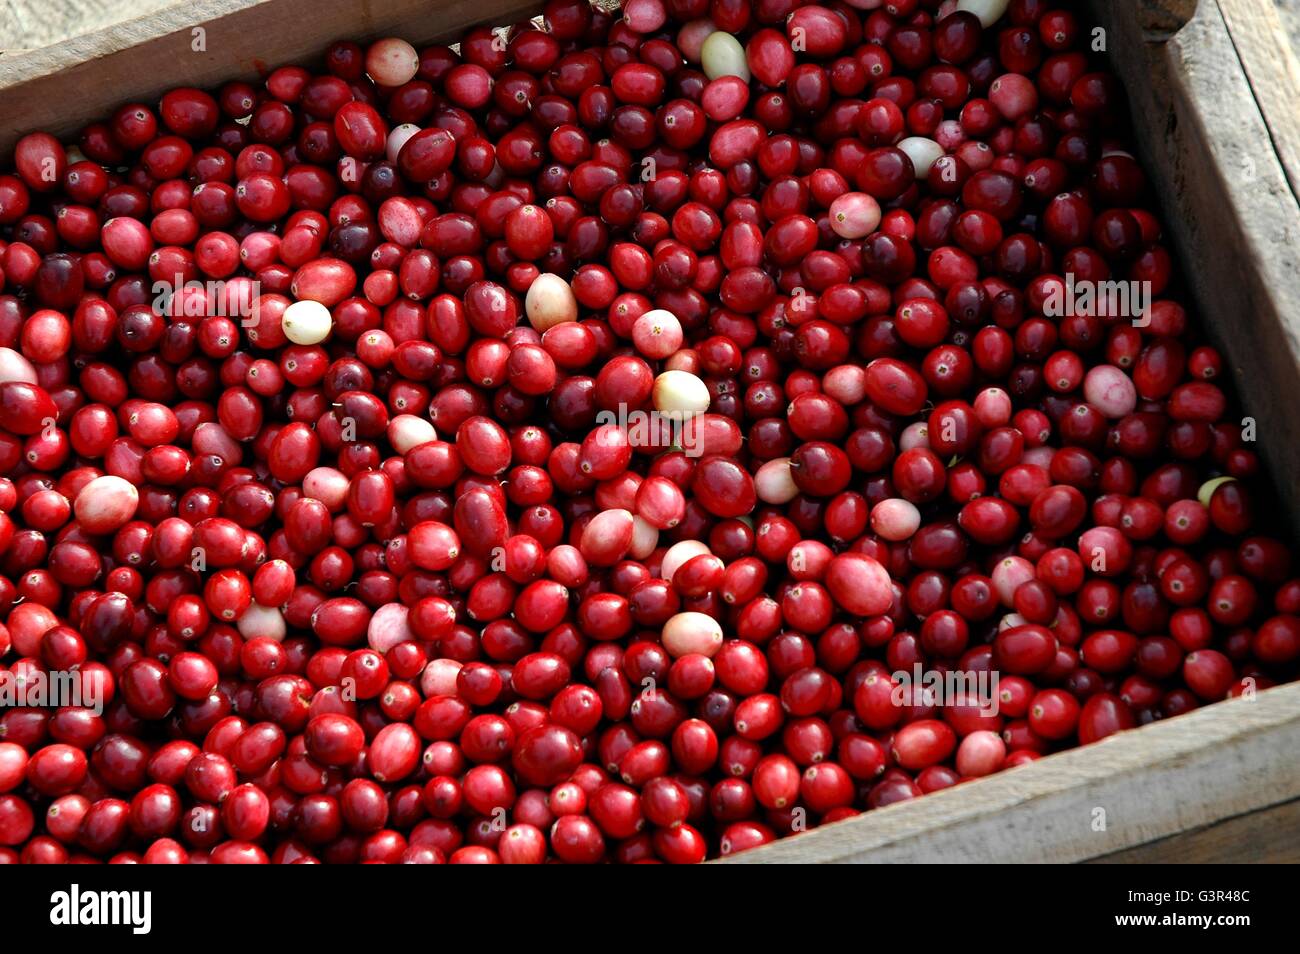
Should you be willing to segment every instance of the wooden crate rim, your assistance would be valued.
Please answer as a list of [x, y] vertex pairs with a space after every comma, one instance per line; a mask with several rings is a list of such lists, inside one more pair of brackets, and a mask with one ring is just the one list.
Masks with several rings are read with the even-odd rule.
[[7, 52], [0, 49], [0, 93], [69, 68], [93, 62], [151, 41], [190, 31], [199, 26], [205, 27], [255, 7], [274, 4], [280, 0], [193, 0], [193, 2], [176, 2], [153, 13], [134, 17], [43, 47]]

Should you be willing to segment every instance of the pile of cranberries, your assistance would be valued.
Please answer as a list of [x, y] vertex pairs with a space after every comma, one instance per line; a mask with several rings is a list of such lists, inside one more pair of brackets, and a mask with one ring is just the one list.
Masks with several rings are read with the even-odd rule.
[[[1250, 422], [1231, 412], [1219, 352], [1199, 342], [1171, 288], [1171, 260], [1141, 170], [1127, 150], [1120, 86], [1089, 53], [1094, 33], [1058, 0], [632, 0], [613, 14], [580, 0], [549, 0], [542, 25], [471, 29], [457, 47], [337, 41], [314, 70], [291, 65], [210, 91], [182, 87], [87, 126], [73, 145], [37, 131], [22, 138], [0, 186], [0, 672], [8, 687], [78, 687], [80, 697], [0, 708], [0, 862], [700, 862], [1000, 770], [1298, 675], [1300, 591], [1287, 546], [1256, 531], [1253, 502], [1266, 500]], [[1151, 305], [1133, 314], [1100, 295], [1063, 310], [1052, 305], [1107, 281], [1148, 288]], [[914, 674], [997, 678], [987, 697], [928, 693]]]

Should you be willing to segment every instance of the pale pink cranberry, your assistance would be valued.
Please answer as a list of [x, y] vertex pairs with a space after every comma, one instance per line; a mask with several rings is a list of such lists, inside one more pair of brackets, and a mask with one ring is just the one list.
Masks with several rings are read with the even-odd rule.
[[870, 523], [873, 530], [881, 537], [892, 542], [900, 542], [911, 538], [919, 528], [921, 521], [921, 513], [914, 503], [902, 498], [889, 498], [882, 501], [871, 510]]
[[261, 606], [254, 601], [238, 620], [236, 626], [245, 641], [257, 638], [265, 638], [277, 642], [282, 642], [287, 633], [287, 624], [280, 609], [275, 607]]
[[760, 466], [754, 477], [755, 490], [759, 499], [766, 503], [780, 505], [788, 503], [799, 495], [799, 488], [794, 482], [790, 457], [781, 457], [767, 461]]
[[959, 120], [947, 119], [940, 123], [935, 133], [935, 139], [946, 152], [953, 152], [966, 138]]
[[1021, 584], [1036, 578], [1035, 566], [1025, 558], [1017, 556], [1008, 556], [999, 561], [994, 568], [992, 574], [993, 585], [1003, 605], [1012, 606], [1014, 602], [1014, 594]]
[[976, 730], [965, 737], [957, 749], [956, 766], [959, 773], [967, 777], [981, 777], [995, 773], [1002, 768], [1006, 757], [1006, 745], [998, 733], [990, 730]]
[[332, 513], [343, 507], [346, 501], [350, 483], [348, 479], [343, 473], [332, 467], [317, 467], [307, 473], [303, 480], [303, 492], [305, 496], [323, 502]]
[[850, 239], [865, 238], [877, 229], [881, 220], [881, 210], [877, 200], [870, 195], [860, 192], [850, 192], [842, 195], [833, 200], [828, 211], [831, 229], [840, 237]]
[[683, 342], [683, 330], [680, 322], [675, 315], [665, 309], [653, 309], [641, 315], [633, 325], [632, 332], [633, 344], [642, 355], [653, 360], [661, 360], [668, 357], [679, 349]]
[[1085, 377], [1083, 385], [1085, 400], [1109, 419], [1119, 419], [1133, 412], [1137, 403], [1137, 392], [1133, 381], [1120, 369], [1112, 365], [1099, 365], [1089, 370]]
[[667, 12], [662, 0], [625, 0], [622, 10], [623, 20], [632, 31], [641, 34], [651, 34], [662, 28], [667, 19]]
[[112, 533], [126, 524], [135, 514], [139, 501], [139, 492], [133, 484], [122, 477], [108, 475], [96, 478], [85, 485], [75, 499], [74, 506], [77, 522], [85, 532], [94, 535]]
[[425, 667], [421, 675], [420, 690], [426, 698], [437, 695], [456, 695], [457, 676], [463, 665], [460, 661], [445, 658], [430, 661]]
[[862, 365], [838, 365], [825, 373], [822, 384], [824, 393], [848, 407], [862, 402], [866, 395], [865, 385], [866, 375]]
[[367, 51], [366, 60], [366, 71], [380, 86], [395, 87], [408, 83], [415, 77], [419, 67], [419, 55], [411, 43], [399, 38], [384, 38], [373, 43]]
[[689, 611], [675, 614], [663, 626], [661, 640], [665, 649], [675, 657], [695, 654], [711, 657], [715, 655], [722, 646], [723, 636], [721, 625], [712, 617], [704, 613]]
[[6, 347], [0, 347], [0, 384], [11, 382], [19, 382], [31, 384], [39, 384], [35, 368], [29, 360], [17, 351]]
[[385, 239], [406, 248], [413, 248], [418, 242], [425, 223], [414, 201], [404, 197], [391, 197], [381, 204], [378, 213], [378, 222], [381, 233]]
[[414, 637], [408, 625], [408, 608], [400, 603], [388, 603], [376, 609], [369, 622], [367, 633], [367, 640], [371, 648], [381, 653], [385, 653], [400, 643], [412, 640]]
[[928, 431], [928, 424], [923, 421], [917, 421], [907, 426], [899, 437], [898, 445], [900, 452], [916, 448], [927, 449], [931, 447]]
[[659, 530], [640, 516], [634, 516], [632, 539], [628, 551], [628, 555], [632, 560], [643, 561], [650, 557], [658, 545]]
[[626, 556], [632, 544], [635, 525], [633, 514], [623, 508], [600, 511], [583, 529], [579, 548], [588, 563], [598, 566], [611, 566]]
[[1007, 73], [995, 79], [989, 88], [989, 99], [1002, 115], [1008, 120], [1013, 122], [1031, 113], [1037, 108], [1038, 100], [1037, 90], [1030, 79], [1022, 75], [1014, 73]]
[[390, 420], [387, 431], [389, 442], [398, 453], [405, 454], [419, 445], [437, 440], [436, 431], [432, 424], [425, 418], [409, 414], [400, 414]]
[[986, 387], [978, 393], [973, 403], [973, 408], [980, 423], [985, 429], [991, 429], [1006, 425], [1012, 418], [1012, 402], [1006, 391], [997, 387]]
[[661, 562], [660, 578], [671, 580], [677, 569], [689, 560], [697, 556], [711, 553], [707, 544], [697, 540], [684, 540], [675, 544], [667, 550]]

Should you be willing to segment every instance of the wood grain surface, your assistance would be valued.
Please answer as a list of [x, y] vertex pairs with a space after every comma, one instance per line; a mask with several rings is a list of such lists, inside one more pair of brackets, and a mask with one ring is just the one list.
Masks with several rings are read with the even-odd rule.
[[40, 48], [114, 24], [137, 17], [152, 14], [166, 7], [176, 5], [176, 0], [0, 0], [0, 50], [11, 52], [18, 50]]
[[1088, 864], [1127, 864], [1258, 863], [1291, 864], [1300, 863], [1300, 799], [1267, 809], [1248, 813], [1211, 826], [1191, 830], [1137, 847], [1090, 860]]

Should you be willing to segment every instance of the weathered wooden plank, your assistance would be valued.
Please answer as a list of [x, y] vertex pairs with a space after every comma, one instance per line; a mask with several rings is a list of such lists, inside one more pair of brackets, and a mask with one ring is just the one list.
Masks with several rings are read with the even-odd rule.
[[1293, 194], [1300, 197], [1300, 124], [1296, 117], [1296, 105], [1300, 100], [1300, 68], [1274, 4], [1265, 0], [1216, 0], [1227, 30], [1256, 102], [1268, 128], [1270, 141], [1282, 164]]
[[1300, 772], [1292, 755], [1300, 745], [1300, 684], [1292, 684], [1110, 737], [1096, 744], [1056, 754], [1003, 773], [872, 812], [726, 859], [727, 863], [1074, 862], [1100, 857], [1300, 797]]
[[1300, 863], [1300, 799], [1233, 818], [1217, 824], [1179, 834], [1144, 845], [1091, 860], [1088, 864], [1143, 864], [1174, 863], [1178, 864], [1233, 863]]
[[178, 0], [53, 0], [0, 0], [0, 49], [15, 51], [23, 49], [37, 49], [64, 41], [69, 38], [102, 29], [110, 24], [151, 14], [167, 6], [175, 4]]

